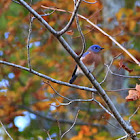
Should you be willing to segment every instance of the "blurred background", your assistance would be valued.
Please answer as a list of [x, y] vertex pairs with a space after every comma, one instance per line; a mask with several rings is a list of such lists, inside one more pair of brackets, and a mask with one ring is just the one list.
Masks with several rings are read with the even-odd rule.
[[[81, 125], [75, 125], [72, 130], [64, 136], [63, 140], [111, 140], [120, 137], [125, 134], [118, 123], [100, 107], [94, 102], [76, 102], [66, 106], [55, 106], [63, 102], [67, 102], [67, 100], [55, 94], [54, 90], [50, 87], [52, 87], [60, 94], [71, 99], [87, 99], [91, 98], [91, 93], [86, 91], [71, 88], [53, 83], [50, 82], [51, 86], [42, 82], [46, 80], [39, 77], [28, 72], [8, 66], [0, 64], [0, 119], [11, 136], [15, 140], [50, 140], [49, 135], [52, 139], [56, 140], [60, 138], [60, 132], [63, 133], [68, 130], [74, 121], [77, 110], [80, 110], [77, 120]], [[97, 0], [97, 3], [93, 4], [88, 4], [83, 1], [80, 6], [78, 13], [84, 16], [97, 25], [116, 40], [123, 46], [136, 58], [140, 61], [140, 0]], [[30, 46], [31, 64], [33, 69], [39, 72], [49, 76], [55, 79], [67, 82], [69, 81], [76, 63], [64, 49], [54, 36], [36, 19], [34, 19], [32, 27]], [[28, 11], [20, 5], [10, 0], [1, 0], [0, 7], [0, 59], [9, 62], [23, 66], [28, 67], [27, 60], [27, 40], [29, 32], [30, 15]], [[105, 48], [102, 53], [102, 62], [93, 73], [99, 83], [104, 79], [107, 70], [104, 64], [108, 64], [109, 65], [113, 58], [119, 55], [113, 62], [111, 69], [114, 73], [125, 75], [140, 75], [140, 67], [125, 53], [109, 39], [89, 24], [83, 19], [79, 18], [79, 23], [85, 37], [87, 48], [93, 44], [97, 44], [104, 48]], [[118, 110], [125, 120], [128, 121], [130, 116], [132, 115], [139, 106], [139, 100], [127, 102], [125, 98], [128, 94], [128, 90], [115, 90], [118, 89], [122, 89], [135, 88], [136, 84], [140, 84], [139, 79], [119, 77], [109, 74], [102, 85]], [[42, 15], [46, 13], [51, 13], [53, 10], [41, 8], [41, 5], [48, 7], [58, 8], [68, 11], [73, 11], [74, 4], [72, 0], [32, 0], [32, 8]], [[60, 30], [66, 25], [72, 15], [67, 12], [61, 12], [56, 10], [48, 16], [42, 16], [55, 30]], [[82, 43], [80, 34], [77, 29], [76, 22], [74, 21], [68, 32], [62, 35], [76, 53], [80, 54], [82, 47]], [[140, 131], [140, 110], [131, 118], [131, 123], [136, 131]], [[83, 86], [92, 87], [89, 81], [86, 77], [83, 76], [76, 79], [75, 84]], [[0, 140], [6, 140], [10, 139], [4, 131], [1, 125], [0, 127]], [[100, 96], [96, 95], [94, 98], [105, 106], [106, 105]], [[87, 125], [82, 125], [83, 122], [87, 123]], [[93, 0], [88, 0], [89, 2], [93, 2]], [[30, 4], [29, 0], [25, 1]], [[67, 123], [68, 120], [72, 123]], [[64, 120], [63, 124], [61, 120]]]

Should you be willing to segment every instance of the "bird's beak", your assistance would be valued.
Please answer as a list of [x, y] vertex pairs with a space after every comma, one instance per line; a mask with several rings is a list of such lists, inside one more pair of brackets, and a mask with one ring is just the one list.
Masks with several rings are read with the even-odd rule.
[[105, 48], [101, 48], [101, 50], [103, 49]]

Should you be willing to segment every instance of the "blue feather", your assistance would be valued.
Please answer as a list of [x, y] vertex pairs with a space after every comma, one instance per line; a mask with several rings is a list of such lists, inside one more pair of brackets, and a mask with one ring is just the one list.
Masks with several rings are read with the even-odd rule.
[[86, 52], [81, 56], [84, 57], [90, 53], [88, 51]]

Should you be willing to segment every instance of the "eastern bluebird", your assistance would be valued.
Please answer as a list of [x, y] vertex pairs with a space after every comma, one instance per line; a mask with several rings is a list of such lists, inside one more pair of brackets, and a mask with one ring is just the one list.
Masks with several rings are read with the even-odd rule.
[[[88, 72], [93, 72], [93, 71], [98, 64], [100, 63], [101, 59], [101, 57], [99, 53], [103, 48], [98, 45], [94, 45], [90, 46], [88, 50], [84, 53], [80, 59], [85, 65], [88, 69], [90, 71]], [[73, 71], [72, 77], [69, 82], [71, 84], [74, 82], [78, 75], [82, 75], [84, 74], [80, 68], [80, 67], [76, 65], [75, 68], [74, 73]]]

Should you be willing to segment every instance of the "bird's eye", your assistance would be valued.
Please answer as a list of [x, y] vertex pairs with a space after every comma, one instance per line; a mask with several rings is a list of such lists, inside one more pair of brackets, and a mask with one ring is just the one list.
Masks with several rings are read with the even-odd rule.
[[98, 49], [98, 47], [95, 47], [95, 49]]

